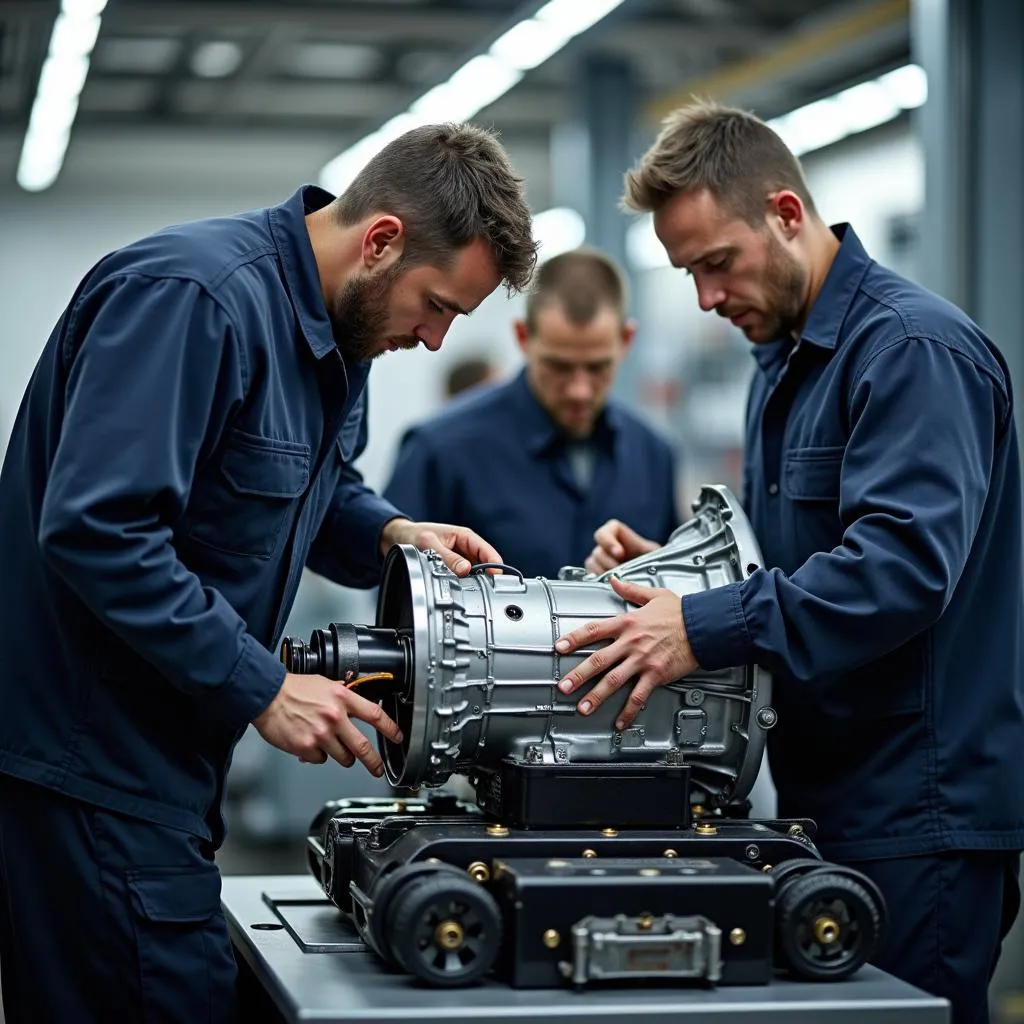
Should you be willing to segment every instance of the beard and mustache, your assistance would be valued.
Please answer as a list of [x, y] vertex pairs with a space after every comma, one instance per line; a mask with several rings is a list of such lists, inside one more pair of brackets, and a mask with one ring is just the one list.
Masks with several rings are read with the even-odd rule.
[[[362, 362], [375, 359], [388, 350], [381, 346], [382, 335], [388, 320], [392, 290], [403, 270], [399, 262], [381, 272], [349, 280], [342, 290], [328, 306], [328, 314], [335, 343], [346, 362]], [[411, 334], [383, 339], [401, 349], [414, 349], [420, 340]]]
[[[763, 283], [764, 291], [761, 309], [756, 310], [762, 320], [754, 338], [753, 331], [745, 331], [749, 339], [756, 342], [769, 342], [793, 333], [802, 325], [806, 313], [803, 307], [807, 283], [807, 272], [774, 236], [768, 235]], [[736, 314], [726, 308], [717, 311], [723, 316], [729, 318]]]

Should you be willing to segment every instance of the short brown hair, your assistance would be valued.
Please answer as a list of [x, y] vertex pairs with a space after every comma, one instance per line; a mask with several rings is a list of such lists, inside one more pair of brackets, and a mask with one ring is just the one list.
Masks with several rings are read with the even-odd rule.
[[610, 307], [624, 320], [627, 303], [627, 288], [624, 275], [615, 262], [601, 251], [591, 248], [580, 248], [559, 254], [544, 262], [537, 271], [530, 291], [527, 296], [525, 318], [528, 330], [535, 332], [537, 314], [542, 307], [557, 302], [571, 322], [578, 325], [589, 323], [603, 306]]
[[449, 266], [459, 249], [481, 237], [491, 245], [499, 272], [509, 293], [526, 288], [536, 262], [537, 246], [532, 234], [532, 219], [521, 177], [515, 173], [495, 133], [472, 125], [447, 123], [417, 127], [394, 139], [369, 161], [335, 203], [339, 222], [348, 226], [377, 211], [399, 216], [406, 228], [407, 238], [403, 261]]
[[624, 206], [635, 211], [654, 212], [678, 193], [707, 189], [717, 201], [754, 226], [764, 223], [765, 201], [772, 193], [785, 189], [796, 193], [814, 216], [817, 212], [798, 161], [779, 136], [767, 124], [749, 112], [704, 101], [696, 101], [667, 115], [656, 141], [625, 177]]

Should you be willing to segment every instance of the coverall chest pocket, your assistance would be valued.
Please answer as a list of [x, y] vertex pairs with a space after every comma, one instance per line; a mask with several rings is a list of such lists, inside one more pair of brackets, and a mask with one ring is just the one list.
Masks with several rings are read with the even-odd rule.
[[785, 451], [782, 480], [782, 518], [790, 571], [801, 564], [814, 553], [831, 550], [841, 542], [843, 531], [839, 513], [840, 486], [844, 446], [822, 446], [794, 448]]
[[194, 523], [189, 533], [191, 539], [219, 550], [241, 555], [268, 558], [274, 552], [283, 527], [309, 482], [310, 448], [307, 444], [263, 437], [234, 429], [225, 448], [220, 462], [198, 486], [200, 490], [188, 512]]

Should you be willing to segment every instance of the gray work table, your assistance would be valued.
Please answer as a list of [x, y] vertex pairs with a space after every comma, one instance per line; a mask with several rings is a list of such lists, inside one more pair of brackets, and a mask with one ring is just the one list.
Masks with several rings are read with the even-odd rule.
[[948, 1004], [867, 965], [846, 982], [814, 984], [778, 980], [767, 986], [702, 989], [662, 985], [618, 988], [519, 990], [494, 982], [464, 989], [444, 990], [428, 988], [403, 975], [389, 972], [359, 941], [340, 913], [326, 900], [311, 876], [230, 876], [223, 879], [222, 901], [239, 965], [243, 1023], [314, 1021], [353, 1024], [407, 1021], [419, 1024], [450, 1024], [454, 1020], [480, 1020], [490, 1024], [545, 1024], [633, 1018], [642, 1022], [697, 1021], [706, 1016], [718, 1024], [778, 1024], [805, 1021], [809, 1024], [905, 1024], [948, 1024]]

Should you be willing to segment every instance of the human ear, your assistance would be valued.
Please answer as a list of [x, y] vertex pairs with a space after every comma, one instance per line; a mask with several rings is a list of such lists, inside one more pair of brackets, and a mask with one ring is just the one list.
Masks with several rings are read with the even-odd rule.
[[805, 210], [803, 202], [797, 194], [790, 190], [782, 190], [769, 197], [769, 219], [773, 219], [786, 238], [793, 238], [799, 231], [805, 218]]
[[401, 256], [404, 249], [405, 235], [403, 222], [397, 217], [392, 215], [381, 215], [373, 219], [365, 229], [362, 241], [361, 254], [364, 264], [370, 269], [379, 268], [383, 269], [395, 263]]

